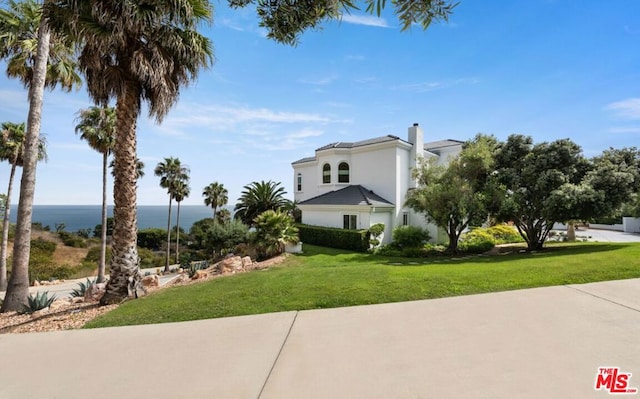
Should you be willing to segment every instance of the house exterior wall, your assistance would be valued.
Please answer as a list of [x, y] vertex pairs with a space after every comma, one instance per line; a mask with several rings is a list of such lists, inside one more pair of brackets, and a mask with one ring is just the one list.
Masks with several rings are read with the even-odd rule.
[[[381, 241], [385, 244], [391, 242], [393, 229], [403, 224], [404, 214], [408, 215], [409, 224], [427, 229], [434, 241], [440, 240], [437, 227], [427, 222], [423, 214], [418, 214], [404, 206], [408, 190], [416, 186], [416, 180], [411, 176], [421, 157], [437, 157], [437, 164], [443, 165], [460, 152], [460, 146], [454, 146], [438, 148], [434, 152], [424, 151], [424, 133], [418, 125], [414, 124], [408, 131], [408, 141], [398, 139], [348, 148], [327, 148], [316, 151], [315, 159], [293, 164], [294, 174], [294, 199], [300, 202], [353, 185], [362, 185], [393, 204], [393, 207], [381, 210], [366, 206], [353, 208], [334, 206], [304, 205], [300, 207], [302, 211], [302, 222], [306, 224], [329, 227], [343, 227], [343, 215], [346, 213], [358, 215], [358, 228], [365, 229], [376, 223], [385, 223], [385, 231]], [[350, 178], [348, 183], [338, 183], [338, 167], [341, 162], [348, 162], [350, 169]], [[331, 166], [331, 183], [323, 183], [323, 167], [326, 163]], [[302, 190], [297, 191], [297, 177], [299, 173], [303, 176]]]

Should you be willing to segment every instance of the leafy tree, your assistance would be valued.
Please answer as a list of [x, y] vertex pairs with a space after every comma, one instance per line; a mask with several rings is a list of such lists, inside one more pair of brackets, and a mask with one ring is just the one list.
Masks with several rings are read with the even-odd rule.
[[44, 91], [45, 87], [52, 89], [59, 85], [67, 91], [81, 82], [75, 71], [74, 54], [73, 48], [67, 36], [51, 34], [46, 18], [42, 18], [41, 5], [33, 0], [18, 2], [10, 0], [6, 9], [0, 10], [0, 58], [7, 60], [7, 72], [10, 77], [17, 77], [29, 91], [29, 107], [23, 157], [23, 164], [14, 247], [11, 279], [8, 284], [6, 294], [0, 312], [20, 311], [28, 299], [29, 275], [29, 265], [32, 209], [35, 186], [35, 172], [39, 155], [41, 116]]
[[217, 223], [222, 224], [226, 224], [230, 222], [231, 220], [231, 213], [228, 208], [223, 208], [216, 212], [216, 214], [215, 219]]
[[[107, 215], [107, 180], [108, 158], [113, 150], [116, 134], [116, 120], [115, 109], [111, 107], [98, 107], [94, 106], [80, 111], [77, 118], [78, 123], [75, 127], [75, 132], [80, 134], [80, 138], [86, 141], [92, 149], [102, 154], [102, 196], [101, 219], [103, 225], [106, 225]], [[98, 275], [96, 281], [98, 284], [104, 282], [105, 278], [106, 249], [107, 243], [107, 232], [106, 229], [102, 231], [101, 240], [101, 256], [98, 268]]]
[[173, 193], [174, 199], [176, 200], [177, 206], [176, 239], [176, 253], [175, 262], [179, 264], [179, 253], [180, 227], [180, 205], [183, 200], [189, 196], [190, 192], [190, 188], [187, 181], [182, 180], [176, 182]]
[[137, 169], [136, 144], [136, 121], [141, 111], [143, 99], [148, 105], [149, 114], [160, 122], [179, 97], [180, 89], [196, 78], [201, 69], [210, 65], [213, 60], [211, 41], [196, 31], [200, 24], [211, 22], [212, 9], [208, 0], [121, 2], [111, 3], [95, 0], [48, 0], [44, 7], [50, 11], [49, 19], [54, 31], [68, 31], [83, 44], [79, 56], [79, 64], [85, 76], [90, 97], [100, 105], [106, 105], [112, 98], [116, 100], [117, 135], [114, 150], [115, 165], [114, 198], [115, 223], [112, 246], [113, 254], [110, 270], [110, 279], [100, 304], [117, 303], [128, 297], [129, 278], [139, 279], [136, 239], [136, 191]]
[[529, 250], [541, 249], [555, 222], [573, 219], [587, 212], [587, 208], [579, 206], [578, 202], [585, 204], [584, 198], [592, 188], [588, 185], [581, 185], [591, 165], [582, 155], [582, 151], [578, 145], [568, 139], [557, 140], [550, 143], [533, 144], [532, 138], [520, 135], [510, 135], [506, 142], [500, 144], [496, 152], [495, 174], [491, 177], [505, 189], [504, 201], [497, 212], [498, 219], [513, 222], [526, 242]]
[[290, 243], [296, 243], [299, 241], [298, 230], [293, 219], [287, 212], [280, 210], [267, 210], [256, 217], [254, 221], [256, 229], [255, 240], [256, 245], [263, 257], [271, 257], [283, 253], [285, 249], [285, 244]]
[[233, 221], [229, 223], [223, 224], [215, 222], [212, 218], [207, 218], [194, 223], [190, 231], [190, 236], [193, 242], [193, 247], [196, 249], [204, 250], [215, 257], [227, 251], [231, 251], [239, 244], [248, 242], [249, 232], [248, 226], [240, 221]]
[[[107, 236], [111, 236], [113, 234], [114, 218], [109, 216], [106, 220], [106, 234]], [[94, 237], [101, 237], [102, 235], [102, 228], [104, 224], [99, 224], [94, 227], [93, 234]]]
[[[0, 291], [7, 290], [7, 254], [10, 224], [9, 220], [10, 216], [10, 201], [15, 173], [18, 166], [23, 166], [24, 161], [25, 123], [18, 124], [9, 122], [6, 122], [1, 125], [0, 138], [0, 160], [8, 161], [11, 166], [7, 191], [5, 198], [3, 218], [2, 243], [0, 249]], [[46, 160], [46, 142], [44, 138], [40, 136], [39, 140], [38, 153], [39, 160]]]
[[152, 250], [159, 250], [164, 242], [166, 238], [166, 231], [162, 229], [158, 228], [146, 228], [148, 229], [143, 229], [138, 232], [138, 246], [144, 248]]
[[268, 210], [272, 210], [276, 211], [288, 206], [289, 201], [283, 197], [286, 193], [280, 182], [266, 181], [260, 182], [254, 182], [245, 186], [240, 198], [234, 209], [235, 213], [234, 218], [242, 220], [246, 225], [253, 225], [255, 217]]
[[204, 198], [204, 202], [206, 206], [210, 206], [213, 210], [214, 218], [217, 219], [218, 207], [224, 207], [228, 202], [228, 192], [223, 185], [217, 182], [214, 182], [205, 187], [202, 194]]
[[[245, 7], [249, 5], [255, 5], [260, 22], [260, 26], [267, 29], [267, 37], [286, 44], [296, 44], [301, 33], [312, 28], [317, 28], [324, 22], [328, 20], [339, 20], [344, 12], [348, 13], [358, 9], [356, 3], [350, 0], [321, 0], [298, 2], [284, 0], [266, 1], [260, 0], [229, 0], [229, 5], [234, 8]], [[419, 24], [425, 29], [434, 21], [447, 21], [457, 3], [445, 0], [395, 0], [391, 2], [402, 25], [402, 30], [408, 29], [414, 24]], [[365, 0], [366, 11], [379, 16], [386, 4], [386, 0]]]
[[418, 212], [424, 213], [427, 219], [445, 230], [450, 240], [446, 252], [457, 253], [459, 237], [468, 226], [481, 223], [488, 216], [487, 205], [487, 198], [491, 198], [485, 191], [487, 186], [486, 182], [491, 170], [493, 161], [492, 152], [496, 140], [489, 136], [478, 135], [474, 140], [466, 142], [460, 155], [446, 166], [438, 166], [433, 162], [423, 162], [415, 174], [418, 179], [418, 188], [408, 191], [406, 205]]
[[165, 272], [170, 272], [170, 255], [171, 233], [171, 212], [172, 202], [176, 197], [177, 190], [186, 187], [188, 188], [189, 170], [186, 166], [183, 166], [178, 158], [168, 157], [162, 162], [158, 163], [154, 171], [155, 175], [160, 177], [160, 186], [166, 189], [169, 196], [169, 202], [167, 228], [167, 246], [165, 268]]

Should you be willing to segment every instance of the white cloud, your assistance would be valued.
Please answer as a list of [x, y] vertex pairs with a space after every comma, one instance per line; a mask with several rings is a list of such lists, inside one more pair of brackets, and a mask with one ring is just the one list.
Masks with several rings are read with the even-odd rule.
[[427, 92], [435, 90], [447, 88], [460, 85], [471, 84], [477, 84], [480, 80], [476, 78], [473, 77], [469, 78], [460, 78], [441, 81], [422, 82], [405, 84], [391, 86], [390, 89], [395, 90], [406, 91], [418, 93]]
[[640, 119], [640, 98], [631, 98], [612, 103], [607, 105], [605, 109], [613, 111], [619, 118], [626, 119]]
[[333, 82], [338, 79], [338, 75], [330, 75], [324, 77], [312, 79], [299, 79], [300, 84], [301, 83], [308, 84], [322, 86], [327, 85]]
[[611, 128], [608, 130], [610, 133], [627, 134], [633, 134], [640, 133], [640, 126], [635, 127], [633, 126], [629, 126], [627, 127], [617, 127]]
[[385, 19], [377, 17], [372, 16], [364, 15], [342, 14], [341, 21], [352, 24], [362, 25], [369, 26], [386, 28], [390, 27]]

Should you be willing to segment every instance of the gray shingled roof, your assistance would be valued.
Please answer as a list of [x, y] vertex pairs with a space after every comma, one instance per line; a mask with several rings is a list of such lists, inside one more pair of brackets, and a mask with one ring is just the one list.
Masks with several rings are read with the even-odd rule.
[[465, 142], [462, 141], [449, 139], [445, 140], [442, 140], [430, 142], [424, 144], [424, 149], [428, 151], [436, 150], [441, 148], [461, 145]]
[[310, 157], [306, 157], [293, 162], [292, 161], [292, 165], [295, 164], [308, 162], [315, 161], [316, 159], [316, 157], [314, 156]]
[[319, 151], [334, 148], [353, 148], [368, 145], [376, 144], [385, 142], [392, 141], [400, 140], [399, 137], [391, 135], [384, 136], [355, 142], [337, 142], [326, 145], [317, 149], [316, 151]]
[[351, 185], [339, 190], [329, 192], [313, 198], [300, 202], [299, 205], [363, 205], [383, 207], [393, 206], [393, 204], [380, 196], [360, 185]]

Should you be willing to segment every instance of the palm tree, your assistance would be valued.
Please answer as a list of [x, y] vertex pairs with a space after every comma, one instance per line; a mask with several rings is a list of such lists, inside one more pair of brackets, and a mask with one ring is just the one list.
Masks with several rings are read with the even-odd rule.
[[15, 311], [21, 310], [29, 295], [28, 288], [29, 284], [28, 269], [30, 250], [32, 211], [40, 134], [42, 106], [45, 86], [52, 89], [59, 84], [65, 90], [69, 90], [80, 83], [79, 77], [75, 72], [74, 54], [71, 43], [62, 35], [52, 35], [46, 18], [42, 18], [41, 7], [36, 1], [17, 2], [10, 0], [7, 8], [0, 11], [0, 57], [7, 60], [8, 71], [9, 76], [18, 77], [28, 90], [29, 108], [23, 155], [23, 171], [21, 180], [11, 279], [8, 284], [6, 294], [0, 312]]
[[[145, 173], [144, 170], [145, 164], [137, 158], [136, 159], [136, 171], [137, 179], [144, 177]], [[111, 170], [112, 175], [115, 179], [115, 160], [113, 160], [109, 163], [109, 167]]]
[[[103, 226], [106, 226], [107, 216], [107, 180], [108, 158], [113, 149], [116, 133], [115, 109], [111, 107], [98, 107], [94, 106], [79, 112], [78, 123], [75, 127], [76, 134], [80, 133], [80, 138], [86, 140], [91, 148], [102, 154], [102, 216], [101, 221]], [[96, 282], [101, 284], [105, 279], [105, 269], [107, 234], [107, 229], [103, 228], [101, 236], [101, 252], [98, 270], [98, 276]]]
[[[0, 160], [7, 161], [11, 164], [8, 186], [6, 196], [5, 209], [3, 217], [2, 242], [0, 249], [0, 291], [5, 291], [7, 288], [7, 257], [8, 239], [10, 223], [10, 201], [12, 193], [12, 188], [15, 172], [18, 166], [23, 166], [24, 161], [23, 156], [25, 136], [25, 123], [16, 124], [18, 123], [4, 122], [1, 127], [0, 138]], [[39, 160], [46, 160], [46, 142], [43, 137], [40, 137], [39, 150]]]
[[179, 97], [180, 89], [195, 79], [201, 68], [208, 67], [213, 60], [211, 41], [196, 31], [201, 22], [211, 22], [212, 8], [208, 0], [190, 0], [168, 1], [162, 0], [107, 2], [96, 0], [48, 0], [45, 5], [54, 31], [69, 31], [83, 44], [79, 58], [79, 65], [85, 76], [90, 97], [99, 104], [107, 104], [111, 98], [116, 100], [117, 137], [114, 152], [115, 161], [113, 254], [110, 266], [110, 279], [100, 304], [117, 303], [128, 297], [130, 281], [140, 279], [136, 241], [137, 237], [136, 192], [136, 120], [140, 114], [143, 99], [148, 105], [149, 114], [160, 122]]
[[219, 182], [214, 182], [205, 187], [202, 194], [204, 198], [204, 202], [206, 206], [211, 206], [212, 210], [213, 208], [214, 220], [217, 220], [217, 215], [218, 207], [224, 207], [228, 202], [228, 191], [224, 188], [223, 184], [217, 183]]
[[175, 262], [176, 264], [180, 263], [179, 258], [179, 250], [180, 228], [180, 203], [186, 198], [190, 195], [190, 188], [187, 181], [177, 181], [175, 185], [173, 195], [175, 200], [177, 204], [177, 217], [176, 226], [177, 224], [176, 233], [176, 249]]
[[286, 207], [289, 201], [283, 197], [286, 193], [280, 182], [276, 183], [272, 181], [251, 182], [251, 184], [244, 186], [244, 191], [242, 191], [239, 201], [234, 208], [235, 212], [234, 218], [242, 220], [246, 224], [253, 225], [255, 217], [268, 210], [272, 210], [276, 211]]
[[171, 213], [172, 201], [176, 196], [176, 192], [179, 186], [188, 184], [189, 176], [188, 177], [189, 169], [185, 166], [183, 166], [178, 158], [168, 157], [162, 162], [158, 163], [154, 171], [155, 175], [160, 177], [160, 186], [166, 189], [169, 196], [169, 202], [167, 228], [167, 246], [165, 268], [165, 272], [170, 272], [170, 255], [171, 233]]
[[292, 217], [285, 210], [267, 210], [256, 217], [254, 221], [256, 229], [256, 241], [257, 246], [264, 257], [268, 257], [284, 253], [286, 243], [296, 243], [299, 241], [298, 230]]
[[214, 220], [218, 223], [224, 225], [230, 222], [231, 220], [231, 213], [228, 208], [223, 208], [216, 212], [216, 214]]

